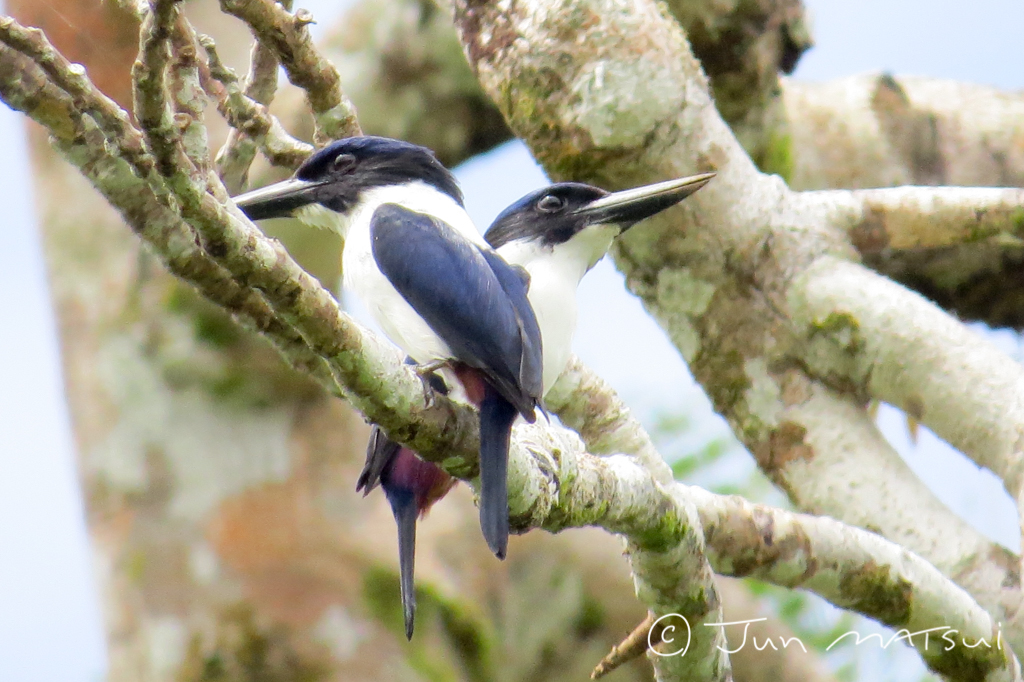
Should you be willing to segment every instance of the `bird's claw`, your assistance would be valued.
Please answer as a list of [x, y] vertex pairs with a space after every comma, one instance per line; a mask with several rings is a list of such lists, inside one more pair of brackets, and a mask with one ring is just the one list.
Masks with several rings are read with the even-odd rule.
[[414, 366], [414, 371], [422, 378], [429, 378], [432, 374], [446, 365], [448, 361], [446, 360], [436, 360], [431, 362], [423, 364], [418, 364]]

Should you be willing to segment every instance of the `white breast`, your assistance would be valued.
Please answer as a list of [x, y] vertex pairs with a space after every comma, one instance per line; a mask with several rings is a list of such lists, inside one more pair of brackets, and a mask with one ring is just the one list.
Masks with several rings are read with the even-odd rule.
[[364, 193], [359, 206], [352, 212], [347, 225], [339, 226], [345, 241], [342, 264], [344, 287], [359, 298], [385, 334], [408, 355], [420, 364], [452, 357], [452, 352], [445, 342], [438, 337], [391, 284], [378, 267], [372, 254], [370, 236], [370, 221], [378, 206], [387, 203], [397, 204], [411, 210], [436, 216], [475, 244], [485, 244], [465, 211], [450, 197], [423, 183], [418, 182], [409, 184], [376, 188]]
[[530, 275], [529, 300], [534, 310], [541, 333], [543, 353], [543, 393], [547, 393], [563, 371], [572, 353], [572, 341], [577, 319], [577, 288], [583, 276], [605, 254], [618, 230], [611, 226], [593, 226], [582, 231], [567, 242], [553, 248], [543, 246], [536, 241], [515, 241], [501, 246], [497, 251], [507, 262], [525, 267]]

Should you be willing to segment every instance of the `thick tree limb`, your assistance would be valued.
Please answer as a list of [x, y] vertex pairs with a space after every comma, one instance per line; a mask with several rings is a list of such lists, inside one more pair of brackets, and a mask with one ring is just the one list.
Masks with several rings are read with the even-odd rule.
[[1024, 490], [1024, 369], [994, 346], [917, 295], [860, 266], [832, 257], [825, 257], [807, 268], [792, 290], [789, 302], [793, 319], [810, 330], [805, 364], [815, 373], [828, 379], [851, 381], [879, 399], [898, 406], [983, 466], [997, 474], [1022, 510]]
[[323, 145], [326, 141], [361, 134], [355, 109], [342, 90], [340, 78], [336, 69], [313, 44], [307, 27], [313, 20], [308, 11], [299, 9], [294, 15], [273, 0], [221, 0], [220, 5], [223, 11], [239, 18], [249, 26], [259, 42], [273, 49], [293, 84], [305, 90], [315, 121], [317, 142]]
[[[786, 114], [792, 133], [793, 172], [785, 178], [797, 189], [878, 187], [903, 184], [1023, 187], [1024, 181], [1024, 96], [1018, 92], [1003, 92], [992, 87], [930, 78], [867, 74], [822, 84], [783, 80]], [[878, 242], [869, 233], [853, 243], [863, 251], [867, 265], [930, 298], [963, 319], [984, 321], [991, 326], [1024, 327], [1024, 280], [1021, 276], [1024, 253], [1014, 240], [961, 241], [910, 251], [877, 251]]]
[[[882, 252], [929, 249], [988, 241], [994, 242], [1001, 246], [1024, 246], [1024, 189], [957, 187], [910, 187], [862, 190], [850, 192], [830, 191], [804, 194], [806, 199], [817, 201], [835, 213], [833, 221], [847, 230], [853, 243], [861, 254], [878, 254]], [[958, 273], [947, 273], [954, 278]]]
[[796, 189], [865, 188], [897, 185], [1024, 186], [1024, 92], [1005, 92], [989, 86], [924, 77], [865, 74], [823, 83], [807, 83], [783, 78], [784, 99], [792, 137], [793, 174], [786, 179]]
[[[931, 670], [950, 680], [997, 678], [1015, 679], [1021, 676], [1018, 664], [1003, 657], [1000, 626], [960, 588], [950, 589], [950, 582], [930, 563], [875, 534], [846, 526], [829, 518], [790, 513], [753, 504], [737, 496], [718, 497], [699, 489], [690, 489], [690, 495], [697, 498], [712, 563], [719, 572], [737, 576], [749, 575], [775, 583], [812, 590], [835, 604], [862, 612], [869, 611], [871, 617], [892, 627], [917, 649]], [[960, 646], [950, 646], [939, 638], [948, 631]], [[934, 641], [914, 634], [932, 629]], [[954, 625], [948, 618], [955, 612], [959, 619]], [[983, 638], [988, 644], [978, 646]], [[951, 656], [959, 648], [959, 656]]]
[[788, 152], [791, 138], [780, 82], [780, 73], [791, 73], [804, 51], [811, 47], [812, 41], [802, 0], [757, 0], [753, 2], [722, 3], [711, 0], [670, 0], [667, 4], [670, 11], [684, 29], [691, 48], [709, 79], [716, 107], [760, 169], [784, 175], [792, 173], [793, 159]]
[[[416, 141], [434, 149], [444, 163], [451, 165], [490, 148], [512, 137], [503, 119], [469, 70], [450, 22], [451, 3], [446, 0], [395, 0], [384, 3], [368, 0], [352, 9], [325, 40], [324, 51], [338, 66], [349, 95], [357, 105], [368, 132]], [[790, 73], [811, 42], [801, 0], [770, 0], [725, 4], [708, 0], [668, 3], [669, 9], [686, 30], [695, 52], [710, 77], [717, 105], [759, 165], [774, 172], [788, 172], [793, 164], [788, 154], [789, 142], [779, 72]]]
[[[792, 402], [778, 418], [783, 423], [814, 424], [805, 440], [816, 454], [812, 459], [787, 461], [783, 457], [758, 461], [761, 466], [790, 496], [801, 509], [817, 514], [841, 519], [847, 524], [870, 529], [922, 556], [968, 591], [1003, 627], [1003, 636], [1012, 647], [1023, 647], [1021, 617], [1022, 596], [1017, 575], [1019, 558], [983, 537], [943, 505], [910, 470], [859, 406], [838, 398], [827, 388], [813, 386], [789, 372], [775, 376]], [[665, 465], [645, 430], [608, 386], [575, 358], [546, 399], [564, 423], [581, 434], [592, 453], [621, 452], [631, 454], [645, 462], [654, 461], [656, 471]], [[837, 411], [855, 427], [844, 432], [828, 428]]]
[[[998, 629], [993, 618], [928, 562], [879, 536], [829, 519], [785, 512], [749, 503], [738, 497], [722, 497], [697, 488], [672, 483], [666, 490], [628, 458], [617, 455], [601, 458], [581, 456], [576, 473], [562, 469], [554, 478], [562, 481], [562, 494], [580, 500], [565, 503], [582, 511], [594, 505], [586, 499], [592, 493], [618, 507], [615, 494], [599, 493], [606, 481], [632, 481], [648, 492], [642, 493], [665, 518], [677, 517], [665, 504], [663, 493], [683, 507], [695, 502], [709, 547], [708, 555], [716, 572], [733, 576], [752, 576], [780, 585], [808, 589], [838, 605], [863, 613], [896, 629], [913, 632], [945, 626], [960, 633], [972, 646], [985, 637], [992, 647], [948, 647], [933, 640], [926, 650], [924, 638], [910, 639], [931, 669], [949, 679], [1019, 679], [1021, 671], [1009, 651], [995, 648]], [[572, 446], [527, 446], [536, 458], [541, 449], [560, 453], [563, 468]], [[550, 438], [550, 433], [531, 426], [516, 431], [519, 438]], [[609, 512], [599, 524], [612, 531], [624, 522], [619, 512]], [[665, 563], [650, 573], [665, 581], [661, 591], [668, 590], [671, 563]], [[522, 468], [536, 473], [551, 469], [543, 465]], [[524, 489], [543, 489], [543, 478]], [[638, 581], [638, 593], [643, 594], [644, 586]], [[560, 526], [542, 526], [557, 532]], [[687, 602], [676, 596], [674, 603]], [[574, 482], [567, 491], [565, 481]], [[586, 520], [586, 512], [576, 520]]]

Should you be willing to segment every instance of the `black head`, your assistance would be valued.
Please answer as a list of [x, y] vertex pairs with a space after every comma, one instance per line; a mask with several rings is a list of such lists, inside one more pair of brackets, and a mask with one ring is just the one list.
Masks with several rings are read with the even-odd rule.
[[485, 240], [495, 249], [509, 242], [520, 240], [537, 240], [547, 244], [557, 244], [565, 242], [590, 223], [579, 211], [594, 201], [608, 195], [606, 190], [580, 183], [558, 183], [528, 194], [502, 211], [485, 233]]
[[510, 242], [520, 240], [532, 240], [552, 246], [566, 242], [586, 227], [594, 225], [617, 225], [621, 231], [676, 204], [702, 187], [713, 177], [713, 172], [612, 193], [583, 183], [557, 183], [527, 195], [504, 210], [495, 220], [485, 234], [486, 241], [495, 249]]
[[455, 178], [436, 158], [431, 150], [404, 141], [374, 136], [359, 136], [336, 141], [319, 150], [304, 162], [290, 179], [235, 197], [236, 204], [253, 220], [276, 217], [288, 217], [301, 207], [315, 203], [340, 213], [346, 213], [355, 205], [366, 190], [376, 187], [421, 181], [437, 189], [462, 205], [462, 195]]

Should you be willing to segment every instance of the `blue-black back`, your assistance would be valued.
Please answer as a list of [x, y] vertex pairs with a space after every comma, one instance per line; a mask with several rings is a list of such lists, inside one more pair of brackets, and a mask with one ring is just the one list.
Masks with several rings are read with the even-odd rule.
[[501, 394], [530, 422], [542, 393], [542, 353], [540, 332], [534, 313], [526, 298], [526, 284], [517, 272], [496, 254], [479, 248], [442, 221], [393, 204], [383, 204], [374, 214], [370, 225], [372, 252], [378, 266], [394, 287], [451, 349], [458, 360], [483, 372]]

